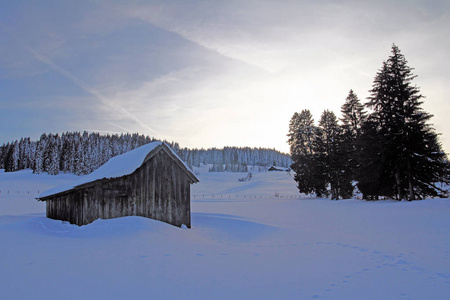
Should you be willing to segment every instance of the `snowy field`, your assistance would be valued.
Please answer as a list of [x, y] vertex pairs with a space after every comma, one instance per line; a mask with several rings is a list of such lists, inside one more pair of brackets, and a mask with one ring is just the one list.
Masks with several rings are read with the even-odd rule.
[[253, 173], [253, 179], [247, 182], [238, 182], [246, 173], [208, 173], [206, 168], [196, 169], [200, 182], [192, 187], [192, 229], [183, 229], [141, 217], [129, 217], [110, 220], [98, 220], [89, 225], [80, 227], [45, 218], [45, 204], [33, 200], [39, 192], [75, 179], [74, 175], [33, 175], [29, 170], [12, 173], [0, 172], [0, 299], [450, 299], [450, 199], [442, 199], [408, 202], [383, 201], [375, 202], [299, 198], [293, 178], [284, 172]]

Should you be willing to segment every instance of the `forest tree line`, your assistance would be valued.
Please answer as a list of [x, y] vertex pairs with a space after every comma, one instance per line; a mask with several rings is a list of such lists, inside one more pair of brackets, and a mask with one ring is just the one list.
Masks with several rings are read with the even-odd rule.
[[[98, 133], [90, 133], [86, 132], [68, 132], [60, 134], [42, 134], [39, 140], [33, 141], [28, 137], [5, 144], [0, 147], [0, 169], [5, 169], [6, 173], [26, 169], [32, 169], [34, 173], [41, 173], [46, 172], [51, 175], [55, 175], [61, 172], [81, 175], [90, 173], [105, 163], [111, 158], [156, 140], [148, 136], [136, 134], [124, 134], [102, 135]], [[194, 166], [198, 167], [202, 164], [212, 164], [210, 171], [217, 171], [246, 172], [251, 165], [264, 169], [273, 165], [287, 167], [292, 163], [289, 155], [272, 149], [260, 148], [250, 148], [226, 147], [222, 149], [196, 149], [180, 148], [178, 143], [165, 141], [191, 168]]]
[[362, 104], [352, 89], [341, 108], [342, 116], [339, 120], [332, 111], [326, 110], [322, 114], [317, 127], [310, 112], [306, 109], [294, 114], [290, 121], [288, 139], [293, 162], [292, 168], [296, 173], [295, 178], [300, 192], [306, 194], [315, 193], [318, 197], [331, 195], [331, 199], [352, 198], [355, 184], [365, 199], [378, 199], [382, 197], [412, 200], [446, 193], [438, 183], [449, 183], [449, 163], [438, 139], [438, 135], [428, 122], [432, 116], [421, 108], [422, 96], [418, 87], [412, 85], [412, 81], [416, 76], [408, 65], [406, 59], [397, 46], [393, 45], [391, 55], [376, 75], [367, 103]]

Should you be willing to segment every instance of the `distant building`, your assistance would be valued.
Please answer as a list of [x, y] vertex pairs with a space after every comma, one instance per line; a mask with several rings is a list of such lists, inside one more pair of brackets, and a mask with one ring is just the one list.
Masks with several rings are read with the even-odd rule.
[[269, 168], [268, 171], [285, 171], [287, 172], [291, 170], [288, 168], [286, 168], [273, 166]]
[[48, 218], [66, 221], [80, 226], [91, 223], [97, 219], [108, 219], [126, 216], [141, 216], [165, 222], [180, 227], [184, 224], [189, 228], [191, 227], [190, 200], [190, 185], [199, 181], [195, 175], [177, 155], [165, 144], [161, 142], [153, 142], [121, 155], [111, 158], [108, 162], [92, 173], [69, 185], [58, 187], [42, 193], [37, 199], [46, 202], [46, 213]]

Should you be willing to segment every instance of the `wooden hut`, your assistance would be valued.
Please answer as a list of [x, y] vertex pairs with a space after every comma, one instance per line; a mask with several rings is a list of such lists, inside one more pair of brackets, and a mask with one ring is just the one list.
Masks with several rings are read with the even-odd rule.
[[290, 170], [291, 169], [280, 167], [273, 166], [267, 170], [270, 171], [284, 171], [286, 172]]
[[46, 202], [46, 214], [48, 218], [66, 221], [81, 226], [92, 222], [97, 219], [108, 219], [126, 216], [141, 216], [165, 222], [180, 227], [184, 224], [189, 228], [191, 227], [190, 206], [190, 185], [199, 181], [196, 177], [180, 158], [165, 144], [161, 142], [153, 142], [121, 155], [111, 158], [108, 162], [92, 173], [71, 184], [54, 188], [43, 193], [36, 199]]

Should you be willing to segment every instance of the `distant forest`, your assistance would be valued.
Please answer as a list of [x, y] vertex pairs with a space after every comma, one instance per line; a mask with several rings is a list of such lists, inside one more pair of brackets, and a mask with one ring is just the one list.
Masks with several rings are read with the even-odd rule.
[[[51, 175], [55, 175], [61, 172], [81, 175], [90, 173], [105, 163], [111, 158], [156, 140], [148, 136], [138, 134], [104, 135], [97, 133], [84, 132], [68, 132], [61, 134], [42, 134], [39, 140], [33, 141], [29, 138], [23, 138], [0, 146], [0, 169], [5, 169], [6, 172], [12, 172], [24, 169], [32, 169], [34, 173], [41, 173], [46, 172]], [[249, 166], [253, 166], [263, 171], [273, 165], [284, 167], [289, 167], [292, 162], [290, 156], [273, 149], [261, 148], [250, 148], [226, 147], [222, 149], [196, 149], [180, 148], [178, 143], [165, 141], [191, 168], [194, 166], [198, 167], [202, 164], [212, 164], [210, 171], [215, 172], [227, 171], [236, 172], [245, 172], [249, 170]]]

